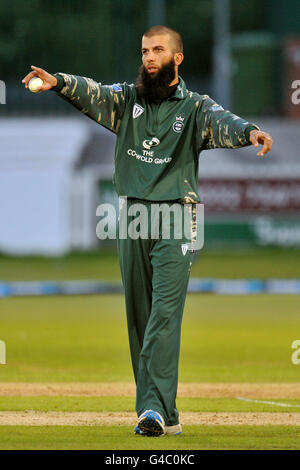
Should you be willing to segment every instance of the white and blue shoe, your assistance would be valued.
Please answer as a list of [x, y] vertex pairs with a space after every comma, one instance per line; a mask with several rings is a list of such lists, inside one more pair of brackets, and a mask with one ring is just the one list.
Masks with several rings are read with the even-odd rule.
[[182, 428], [181, 424], [176, 424], [178, 425], [169, 426], [165, 426], [165, 434], [168, 435], [178, 435], [182, 434]]
[[134, 432], [137, 434], [146, 433], [142, 435], [153, 436], [159, 436], [165, 434], [165, 423], [163, 417], [159, 413], [152, 410], [147, 410], [141, 414], [138, 419], [138, 423], [137, 428], [142, 432]]
[[143, 431], [137, 426], [135, 426], [134, 431], [135, 434], [143, 436], [147, 436], [147, 433]]
[[[165, 435], [178, 435], [182, 434], [182, 428], [180, 424], [176, 424], [178, 425], [169, 426], [165, 426]], [[135, 426], [134, 431], [134, 432], [136, 435], [147, 436], [153, 436], [153, 434], [148, 434], [147, 432], [143, 431], [137, 426]]]

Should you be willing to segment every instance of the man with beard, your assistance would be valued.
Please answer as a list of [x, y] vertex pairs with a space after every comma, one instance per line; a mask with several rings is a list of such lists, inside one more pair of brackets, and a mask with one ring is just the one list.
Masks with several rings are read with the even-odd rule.
[[[27, 88], [31, 77], [40, 77], [44, 82], [41, 91], [52, 90], [92, 119], [117, 134], [115, 154], [115, 170], [113, 179], [116, 190], [124, 203], [120, 211], [117, 244], [125, 297], [130, 349], [134, 375], [136, 383], [136, 408], [138, 420], [134, 433], [149, 436], [182, 433], [175, 401], [177, 392], [181, 323], [193, 254], [193, 243], [187, 244], [190, 240], [195, 241], [194, 223], [191, 236], [175, 236], [175, 216], [170, 220], [171, 236], [164, 236], [163, 229], [164, 216], [153, 228], [152, 210], [161, 210], [161, 204], [171, 212], [176, 204], [182, 211], [185, 205], [192, 206], [191, 213], [195, 215], [195, 207], [200, 201], [198, 193], [198, 157], [202, 150], [220, 147], [233, 148], [263, 144], [263, 148], [258, 152], [259, 156], [265, 155], [272, 147], [272, 138], [256, 126], [225, 110], [208, 96], [188, 91], [183, 80], [178, 74], [178, 68], [183, 60], [183, 50], [181, 37], [177, 32], [164, 26], [154, 26], [144, 33], [142, 40], [142, 64], [135, 84], [103, 85], [89, 78], [60, 73], [52, 75], [36, 66], [23, 80]], [[145, 236], [124, 236], [123, 227], [127, 230], [136, 214], [136, 206], [141, 215], [140, 226]]]

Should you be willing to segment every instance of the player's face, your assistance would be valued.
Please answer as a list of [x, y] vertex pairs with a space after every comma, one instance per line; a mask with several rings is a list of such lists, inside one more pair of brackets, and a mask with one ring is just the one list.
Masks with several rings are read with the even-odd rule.
[[142, 41], [142, 61], [145, 68], [150, 76], [155, 76], [163, 66], [170, 62], [171, 59], [174, 58], [174, 53], [172, 49], [171, 39], [170, 39], [169, 35], [165, 34], [151, 37], [147, 37], [143, 36]]

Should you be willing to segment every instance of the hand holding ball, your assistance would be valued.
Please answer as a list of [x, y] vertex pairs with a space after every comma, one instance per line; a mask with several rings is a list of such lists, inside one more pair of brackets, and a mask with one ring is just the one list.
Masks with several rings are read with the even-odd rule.
[[44, 84], [43, 80], [38, 77], [33, 77], [29, 82], [28, 86], [30, 91], [34, 93], [36, 93], [40, 92], [39, 88]]
[[57, 85], [57, 80], [55, 76], [47, 72], [41, 68], [31, 65], [32, 71], [27, 74], [22, 80], [22, 83], [25, 84], [25, 88], [29, 88], [30, 91], [34, 93], [38, 93], [47, 91], [51, 89]]

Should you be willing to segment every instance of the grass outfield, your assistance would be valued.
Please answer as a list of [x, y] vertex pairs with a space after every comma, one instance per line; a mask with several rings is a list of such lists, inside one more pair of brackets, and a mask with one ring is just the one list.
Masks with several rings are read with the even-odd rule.
[[[7, 343], [7, 366], [0, 366], [0, 382], [94, 382], [133, 381], [129, 352], [125, 315], [124, 299], [122, 295], [25, 298], [10, 298], [1, 300], [1, 327], [0, 338]], [[299, 339], [300, 323], [300, 295], [223, 296], [188, 294], [182, 328], [182, 341], [179, 378], [182, 382], [299, 382], [300, 365], [294, 365], [291, 360], [293, 340]]]
[[[43, 397], [1, 396], [0, 401], [0, 449], [63, 449], [140, 450], [182, 450], [223, 449], [300, 449], [300, 409], [290, 408], [285, 414], [278, 406], [244, 402], [235, 399], [204, 399], [200, 397], [191, 399], [177, 399], [183, 422], [183, 434], [179, 436], [165, 436], [158, 438], [146, 438], [134, 435], [133, 430], [136, 420], [134, 412], [126, 413], [128, 409], [132, 410], [134, 406], [134, 397]], [[300, 400], [281, 398], [280, 403], [299, 405]], [[192, 422], [191, 416], [202, 419], [203, 424], [187, 424]], [[293, 422], [298, 415], [297, 425], [288, 424]], [[278, 426], [278, 418], [285, 423]], [[40, 425], [41, 418], [48, 424]], [[9, 421], [9, 425], [2, 424], [4, 420]], [[102, 421], [102, 425], [98, 425], [96, 420]], [[108, 410], [105, 416], [101, 412]], [[23, 426], [24, 421], [29, 423]]]
[[[104, 412], [121, 413], [134, 411], [135, 407], [135, 397], [113, 397], [109, 396], [99, 397], [83, 397], [61, 396], [57, 397], [45, 396], [0, 396], [0, 411], [38, 411], [47, 412], [51, 411], [60, 412]], [[272, 412], [293, 413], [300, 413], [300, 399], [284, 398], [269, 400], [263, 399], [261, 403], [240, 400], [236, 398], [204, 398], [200, 397], [182, 398], [177, 398], [177, 406], [180, 412], [207, 412], [220, 413], [224, 412], [229, 413], [268, 413]], [[282, 407], [283, 403], [288, 407]]]
[[[224, 296], [188, 294], [182, 328], [182, 341], [179, 380], [188, 387], [176, 400], [184, 428], [184, 435], [149, 439], [133, 435], [135, 419], [133, 390], [126, 396], [93, 396], [67, 396], [70, 391], [52, 396], [41, 395], [31, 396], [30, 388], [21, 393], [23, 383], [38, 390], [44, 387], [51, 395], [56, 389], [49, 381], [72, 389], [71, 381], [78, 384], [76, 393], [91, 389], [97, 391], [96, 383], [115, 385], [117, 392], [123, 389], [119, 382], [133, 385], [125, 317], [124, 296], [118, 295], [23, 298], [7, 298], [0, 300], [0, 338], [7, 343], [7, 365], [0, 367], [0, 449], [56, 449], [153, 450], [244, 449], [300, 449], [300, 406], [299, 379], [300, 367], [291, 363], [292, 345], [300, 330], [300, 296], [288, 295]], [[205, 396], [198, 392], [197, 385], [208, 382], [224, 391], [224, 396], [211, 397], [204, 386]], [[262, 402], [238, 400], [236, 396], [249, 397]], [[187, 394], [191, 382], [196, 383], [191, 388], [192, 397]], [[248, 395], [243, 392], [249, 387]]]
[[[177, 404], [183, 420], [184, 434], [180, 436], [164, 436], [160, 438], [146, 438], [133, 435], [134, 411], [134, 396], [68, 396], [63, 393], [53, 396], [22, 394], [20, 390], [24, 382], [31, 387], [40, 384], [47, 388], [49, 381], [64, 385], [74, 382], [87, 389], [95, 383], [114, 383], [118, 389], [118, 382], [133, 384], [126, 327], [124, 297], [120, 295], [20, 298], [7, 298], [0, 300], [0, 338], [7, 343], [7, 366], [0, 365], [0, 449], [65, 449], [148, 450], [247, 449], [300, 449], [300, 404], [299, 381], [300, 367], [291, 363], [292, 342], [300, 336], [300, 296], [289, 295], [225, 296], [188, 294], [182, 328], [182, 341], [179, 380], [186, 385], [208, 382], [218, 387], [223, 383], [228, 386], [226, 397], [192, 396], [182, 395], [178, 397]], [[237, 389], [240, 395], [271, 403], [237, 400]], [[252, 391], [250, 395], [243, 395], [243, 386], [249, 386]], [[288, 393], [280, 395], [280, 388], [284, 384]], [[120, 421], [127, 412], [130, 423]], [[41, 418], [46, 419], [47, 425], [38, 425]], [[1, 392], [5, 387], [13, 393]], [[47, 391], [54, 392], [51, 383]], [[105, 415], [106, 425], [100, 424]], [[71, 416], [76, 423], [70, 426]], [[30, 424], [22, 425], [30, 419]], [[58, 426], [55, 420], [61, 420]]]
[[[121, 280], [120, 271], [116, 250], [110, 251], [101, 251], [86, 253], [75, 253], [62, 257], [13, 257], [0, 255], [0, 280], [9, 281], [16, 280], [57, 280], [88, 279]], [[300, 278], [300, 268], [299, 264], [300, 250], [294, 249], [278, 249], [266, 248], [246, 250], [222, 251], [213, 251], [204, 249], [199, 254], [192, 267], [191, 277], [242, 278]]]
[[120, 427], [75, 427], [69, 426], [49, 427], [2, 426], [0, 430], [0, 449], [49, 449], [70, 450], [74, 449], [137, 450], [182, 450], [213, 449], [217, 450], [226, 449], [276, 450], [281, 449], [300, 450], [300, 426], [264, 426], [260, 427], [238, 426], [222, 426], [218, 427], [208, 426], [185, 426], [184, 434], [179, 436], [165, 436], [158, 438], [146, 438], [134, 435], [131, 427], [124, 426]]

